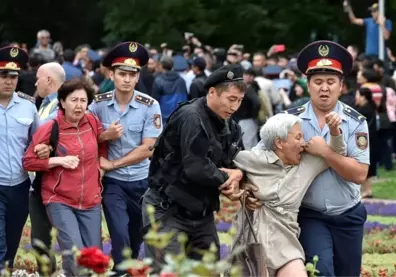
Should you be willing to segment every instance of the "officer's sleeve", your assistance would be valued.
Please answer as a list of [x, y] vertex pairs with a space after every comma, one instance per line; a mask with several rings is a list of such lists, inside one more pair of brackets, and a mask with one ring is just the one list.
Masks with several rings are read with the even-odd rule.
[[208, 137], [201, 122], [200, 116], [197, 114], [189, 114], [184, 118], [182, 123], [179, 128], [180, 132], [180, 143], [183, 167], [184, 172], [189, 180], [191, 180], [195, 183], [201, 184], [205, 186], [218, 187], [227, 181], [227, 174], [219, 170], [215, 164], [211, 160], [208, 156], [210, 142]]
[[92, 113], [96, 116], [98, 117], [98, 105], [94, 100], [88, 107], [88, 111]]
[[366, 121], [363, 121], [365, 122], [359, 124], [357, 128], [353, 131], [348, 140], [347, 147], [347, 156], [353, 158], [354, 158], [360, 163], [366, 164], [370, 164], [369, 145], [369, 139], [368, 126]]
[[35, 106], [33, 106], [33, 121], [30, 127], [29, 134], [29, 142], [30, 142], [33, 135], [37, 130], [40, 125], [40, 121], [37, 110]]
[[153, 105], [149, 107], [147, 111], [143, 129], [143, 138], [158, 138], [161, 133], [163, 129], [162, 118], [160, 107], [159, 103], [156, 101], [154, 101]]

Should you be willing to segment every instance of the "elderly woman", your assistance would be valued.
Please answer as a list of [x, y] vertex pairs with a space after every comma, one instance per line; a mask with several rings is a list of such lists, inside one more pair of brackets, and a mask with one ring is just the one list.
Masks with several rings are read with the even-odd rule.
[[[300, 230], [297, 221], [297, 214], [304, 195], [314, 178], [328, 167], [322, 158], [331, 151], [335, 151], [340, 154], [345, 154], [346, 148], [341, 131], [338, 126], [341, 122], [341, 118], [334, 112], [327, 114], [325, 130], [329, 128], [331, 136], [329, 147], [322, 137], [314, 137], [306, 144], [301, 128], [301, 119], [293, 115], [287, 114], [278, 114], [270, 118], [262, 128], [260, 132], [261, 142], [250, 151], [241, 151], [236, 156], [234, 162], [237, 167], [244, 171], [249, 181], [259, 189], [253, 195], [263, 202], [263, 206], [253, 212], [254, 230], [257, 230], [257, 238], [264, 248], [265, 255], [264, 260], [268, 268], [270, 276], [289, 277], [289, 276], [300, 277], [307, 276], [304, 265], [305, 256], [303, 249], [298, 240]], [[236, 226], [238, 233], [241, 233], [241, 210], [237, 215]], [[237, 236], [234, 244], [240, 243], [241, 236]], [[253, 238], [249, 235], [248, 242], [253, 242]], [[248, 226], [244, 225], [245, 232], [249, 231]]]
[[[94, 246], [101, 247], [101, 204], [102, 196], [101, 173], [99, 159], [107, 156], [107, 149], [105, 144], [98, 144], [99, 138], [103, 131], [101, 122], [93, 115], [86, 113], [87, 107], [94, 97], [94, 92], [83, 79], [73, 79], [64, 83], [58, 92], [59, 110], [56, 118], [41, 126], [34, 135], [23, 159], [23, 166], [26, 171], [44, 171], [41, 186], [43, 203], [46, 207], [47, 213], [52, 224], [58, 230], [58, 242], [62, 251], [71, 250], [73, 246], [80, 248]], [[54, 131], [58, 125], [57, 136], [58, 142], [54, 147], [54, 155], [47, 159], [38, 159], [34, 151], [34, 146], [38, 144], [52, 144]], [[66, 276], [79, 276], [73, 257], [70, 253], [63, 256], [63, 269]]]

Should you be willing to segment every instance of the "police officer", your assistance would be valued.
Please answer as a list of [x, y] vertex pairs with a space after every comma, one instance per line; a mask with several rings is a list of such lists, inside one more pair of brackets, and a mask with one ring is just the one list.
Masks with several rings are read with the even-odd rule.
[[123, 273], [117, 269], [117, 265], [125, 259], [122, 254], [125, 248], [131, 248], [133, 258], [137, 258], [142, 240], [142, 236], [140, 232], [142, 213], [139, 201], [148, 187], [147, 181], [149, 166], [149, 162], [156, 139], [162, 131], [162, 121], [159, 103], [151, 97], [136, 90], [135, 86], [139, 78], [140, 69], [147, 63], [149, 57], [146, 49], [137, 42], [125, 42], [118, 45], [103, 58], [103, 66], [111, 68], [111, 78], [114, 82], [115, 90], [107, 93], [98, 95], [95, 102], [90, 106], [90, 110], [100, 118], [106, 130], [106, 140], [110, 140], [109, 145], [109, 160], [101, 159], [101, 166], [106, 172], [103, 181], [104, 188], [103, 197], [103, 207], [112, 242], [112, 254], [115, 265], [115, 272]]
[[28, 173], [23, 170], [22, 165], [22, 157], [26, 148], [28, 147], [31, 136], [37, 128], [38, 121], [37, 110], [34, 103], [34, 98], [23, 93], [15, 93], [20, 69], [25, 66], [28, 61], [28, 54], [22, 49], [15, 47], [6, 47], [0, 49], [0, 156], [0, 269], [3, 269], [6, 261], [9, 261], [9, 267], [13, 267], [14, 260], [19, 244], [23, 228], [27, 218], [29, 210], [29, 191], [31, 183]]
[[331, 168], [320, 174], [313, 182], [306, 194], [300, 210], [298, 219], [301, 229], [300, 241], [305, 251], [307, 261], [311, 261], [314, 254], [319, 256], [318, 270], [320, 271], [319, 276], [360, 276], [363, 232], [367, 214], [364, 206], [360, 201], [360, 184], [364, 182], [368, 173], [369, 159], [368, 127], [365, 117], [346, 105], [338, 101], [342, 88], [344, 77], [350, 73], [353, 62], [352, 57], [345, 48], [331, 41], [317, 41], [307, 46], [300, 52], [297, 62], [298, 68], [308, 77], [308, 88], [311, 98], [309, 102], [303, 106], [292, 109], [286, 112], [298, 115], [303, 120], [302, 127], [306, 142], [314, 136], [322, 136], [328, 141], [330, 137], [329, 130], [325, 123], [325, 115], [333, 110], [341, 116], [343, 133], [347, 149], [347, 157], [336, 155], [327, 157], [326, 161]]
[[[219, 248], [219, 242], [216, 229], [213, 212], [219, 209], [219, 196], [220, 192], [226, 195], [232, 194], [239, 189], [239, 182], [244, 175], [240, 170], [231, 168], [233, 158], [239, 150], [242, 143], [242, 136], [240, 128], [231, 118], [232, 114], [238, 109], [245, 94], [247, 87], [243, 80], [243, 71], [241, 65], [227, 65], [213, 72], [204, 83], [208, 96], [194, 99], [180, 106], [171, 116], [161, 136], [158, 140], [151, 161], [149, 176], [149, 189], [143, 198], [143, 216], [144, 230], [147, 231], [150, 223], [147, 211], [148, 205], [154, 205], [156, 218], [161, 224], [160, 231], [167, 232], [173, 230], [187, 234], [191, 251], [189, 255], [193, 260], [202, 258], [197, 250], [208, 249], [213, 242]], [[154, 259], [154, 270], [159, 270], [159, 263], [164, 263], [164, 253], [146, 244], [145, 255]], [[180, 249], [176, 234], [168, 246], [163, 251], [177, 253]]]

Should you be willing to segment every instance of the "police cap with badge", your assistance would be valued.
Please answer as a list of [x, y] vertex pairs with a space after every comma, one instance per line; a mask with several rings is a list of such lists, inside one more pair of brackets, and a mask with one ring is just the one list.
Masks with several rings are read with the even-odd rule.
[[243, 67], [240, 65], [233, 64], [229, 65], [226, 65], [212, 72], [207, 79], [204, 85], [204, 88], [208, 90], [209, 88], [214, 87], [221, 84], [233, 82], [243, 81]]
[[24, 67], [25, 67], [29, 60], [29, 57], [25, 50], [24, 50], [20, 48], [11, 46], [7, 46], [0, 49], [0, 75], [7, 76], [5, 75], [17, 76], [19, 75], [19, 71]]
[[342, 46], [334, 42], [330, 41], [323, 40], [321, 41], [316, 41], [306, 46], [300, 53], [297, 60], [297, 64], [298, 68], [303, 74], [307, 75], [311, 75], [317, 73], [334, 73], [347, 76], [352, 71], [353, 63], [353, 59], [350, 53]]
[[129, 41], [119, 44], [109, 51], [102, 61], [102, 66], [110, 68], [118, 68], [125, 71], [135, 72], [139, 72], [142, 67], [147, 64], [149, 58], [149, 54], [146, 48], [142, 45], [136, 42]]

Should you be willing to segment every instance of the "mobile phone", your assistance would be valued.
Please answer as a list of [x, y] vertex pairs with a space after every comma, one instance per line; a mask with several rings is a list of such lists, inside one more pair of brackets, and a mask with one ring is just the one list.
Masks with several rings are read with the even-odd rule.
[[275, 45], [275, 46], [273, 50], [275, 53], [284, 52], [286, 48], [284, 44], [280, 44], [282, 45]]

